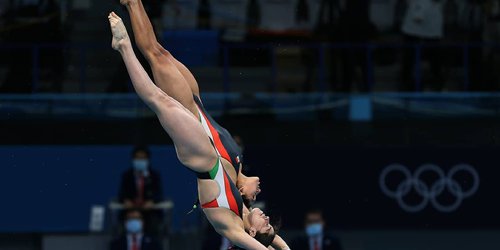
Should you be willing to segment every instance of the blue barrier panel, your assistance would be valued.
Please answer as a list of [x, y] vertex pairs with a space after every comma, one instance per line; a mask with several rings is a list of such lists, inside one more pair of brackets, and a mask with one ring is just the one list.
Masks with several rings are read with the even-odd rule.
[[349, 119], [352, 121], [362, 121], [364, 122], [371, 121], [373, 116], [372, 111], [371, 100], [369, 96], [362, 96], [358, 95], [360, 96], [352, 96], [350, 99], [349, 115]]
[[319, 207], [326, 213], [327, 224], [330, 228], [355, 230], [364, 229], [414, 229], [433, 230], [452, 229], [456, 230], [471, 229], [500, 229], [500, 204], [497, 200], [500, 184], [498, 177], [500, 173], [498, 157], [499, 147], [489, 147], [474, 145], [467, 146], [401, 147], [383, 147], [308, 145], [261, 145], [256, 146], [246, 145], [245, 150], [245, 161], [253, 172], [248, 175], [259, 175], [263, 192], [259, 196], [259, 200], [266, 200], [269, 216], [279, 215], [287, 228], [303, 228], [303, 215], [308, 209]]
[[[2, 171], [0, 185], [0, 196], [2, 200], [0, 208], [0, 232], [87, 232], [89, 225], [90, 209], [92, 205], [107, 205], [110, 199], [117, 197], [121, 175], [130, 165], [130, 154], [132, 147], [126, 146], [0, 146], [0, 165]], [[152, 166], [162, 175], [163, 187], [165, 196], [172, 199], [176, 206], [173, 211], [175, 226], [193, 223], [198, 220], [197, 213], [187, 216], [186, 214], [190, 209], [196, 196], [196, 177], [178, 162], [174, 148], [170, 146], [153, 146], [152, 151]]]

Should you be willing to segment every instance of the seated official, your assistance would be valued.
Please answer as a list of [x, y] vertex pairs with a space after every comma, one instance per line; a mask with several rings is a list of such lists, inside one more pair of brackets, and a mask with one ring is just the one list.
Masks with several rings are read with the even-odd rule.
[[325, 222], [322, 211], [318, 209], [314, 209], [307, 212], [305, 218], [305, 233], [293, 240], [291, 245], [291, 249], [298, 250], [342, 250], [342, 247], [340, 243], [339, 239], [328, 233], [324, 230], [325, 226]]
[[140, 211], [136, 209], [132, 209], [126, 211], [124, 223], [125, 232], [120, 236], [112, 241], [110, 246], [110, 250], [161, 250], [162, 248], [160, 243], [157, 239], [152, 236], [145, 233], [143, 229], [144, 229], [144, 222], [143, 217]]

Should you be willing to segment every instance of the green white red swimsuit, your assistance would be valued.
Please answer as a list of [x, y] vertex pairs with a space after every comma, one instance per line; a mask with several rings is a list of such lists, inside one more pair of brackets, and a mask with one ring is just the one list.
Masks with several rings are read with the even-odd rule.
[[[227, 208], [234, 212], [237, 216], [242, 217], [243, 200], [236, 186], [225, 171], [221, 161], [221, 156], [232, 163], [233, 159], [238, 161], [237, 165], [239, 166], [240, 157], [238, 155], [231, 159], [229, 155], [228, 151], [222, 142], [221, 137], [206, 114], [202, 111], [204, 111], [198, 104], [197, 106], [199, 114], [199, 119], [205, 131], [209, 137], [219, 157], [215, 165], [209, 173], [197, 173], [199, 179], [210, 179], [215, 181], [218, 185], [220, 192], [217, 198], [210, 202], [202, 204], [202, 208], [213, 208], [222, 207]], [[231, 141], [233, 139], [228, 132], [224, 129]], [[196, 97], [195, 100], [200, 101]], [[220, 150], [224, 152], [221, 154]], [[223, 137], [227, 139], [227, 136]], [[234, 167], [237, 164], [233, 164]]]
[[234, 212], [237, 216], [242, 217], [243, 201], [239, 192], [236, 186], [229, 177], [224, 168], [219, 157], [216, 164], [209, 173], [198, 173], [197, 175], [199, 179], [210, 179], [215, 181], [218, 185], [220, 191], [218, 197], [210, 202], [202, 204], [202, 208], [213, 208], [222, 207], [227, 208]]
[[242, 161], [242, 155], [241, 150], [229, 132], [215, 121], [208, 113], [204, 107], [201, 101], [198, 97], [194, 95], [193, 97], [197, 106], [199, 116], [206, 133], [212, 140], [221, 157], [225, 159], [231, 163], [235, 169], [237, 174], [239, 172], [239, 168]]

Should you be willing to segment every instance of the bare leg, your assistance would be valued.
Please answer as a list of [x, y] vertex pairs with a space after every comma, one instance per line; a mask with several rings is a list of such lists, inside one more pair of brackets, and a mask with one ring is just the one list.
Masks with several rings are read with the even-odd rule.
[[194, 76], [188, 68], [174, 57], [172, 56], [173, 61], [177, 68], [181, 73], [184, 77], [188, 83], [190, 87], [193, 94], [199, 97], [200, 97], [200, 92], [198, 84]]
[[129, 13], [132, 22], [132, 26], [134, 33], [135, 37], [135, 41], [143, 54], [145, 54], [151, 50], [154, 50], [157, 44], [157, 40], [151, 23], [148, 18], [143, 5], [141, 1], [137, 0], [120, 0], [121, 4], [125, 5]]
[[[196, 116], [198, 116], [196, 105], [192, 97], [193, 94], [199, 95], [199, 90], [198, 85], [194, 77], [188, 69], [174, 58], [171, 54], [158, 43], [151, 23], [148, 17], [141, 0], [120, 0], [126, 6], [130, 16], [136, 42], [141, 52], [147, 59], [152, 69], [154, 78], [157, 85], [164, 91], [182, 104]], [[177, 80], [179, 77], [183, 77], [184, 81]]]
[[217, 159], [217, 155], [200, 123], [189, 111], [178, 102], [166, 94], [153, 83], [136, 57], [126, 30], [121, 19], [115, 13], [111, 13], [108, 17], [113, 35], [112, 47], [120, 53], [125, 63], [133, 84], [135, 90], [140, 97], [157, 115], [160, 122], [165, 130], [173, 140], [179, 160], [187, 167], [197, 172], [205, 172], [211, 170]]

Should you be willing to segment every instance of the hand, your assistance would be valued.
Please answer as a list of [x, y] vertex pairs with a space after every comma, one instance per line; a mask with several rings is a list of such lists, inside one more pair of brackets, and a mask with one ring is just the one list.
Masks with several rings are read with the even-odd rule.
[[290, 249], [286, 242], [278, 235], [276, 235], [271, 245], [277, 250], [290, 250]]
[[143, 206], [144, 209], [148, 210], [153, 208], [155, 204], [154, 203], [153, 201], [146, 201]]
[[123, 205], [124, 205], [125, 208], [128, 209], [135, 207], [135, 204], [130, 200], [125, 200]]

